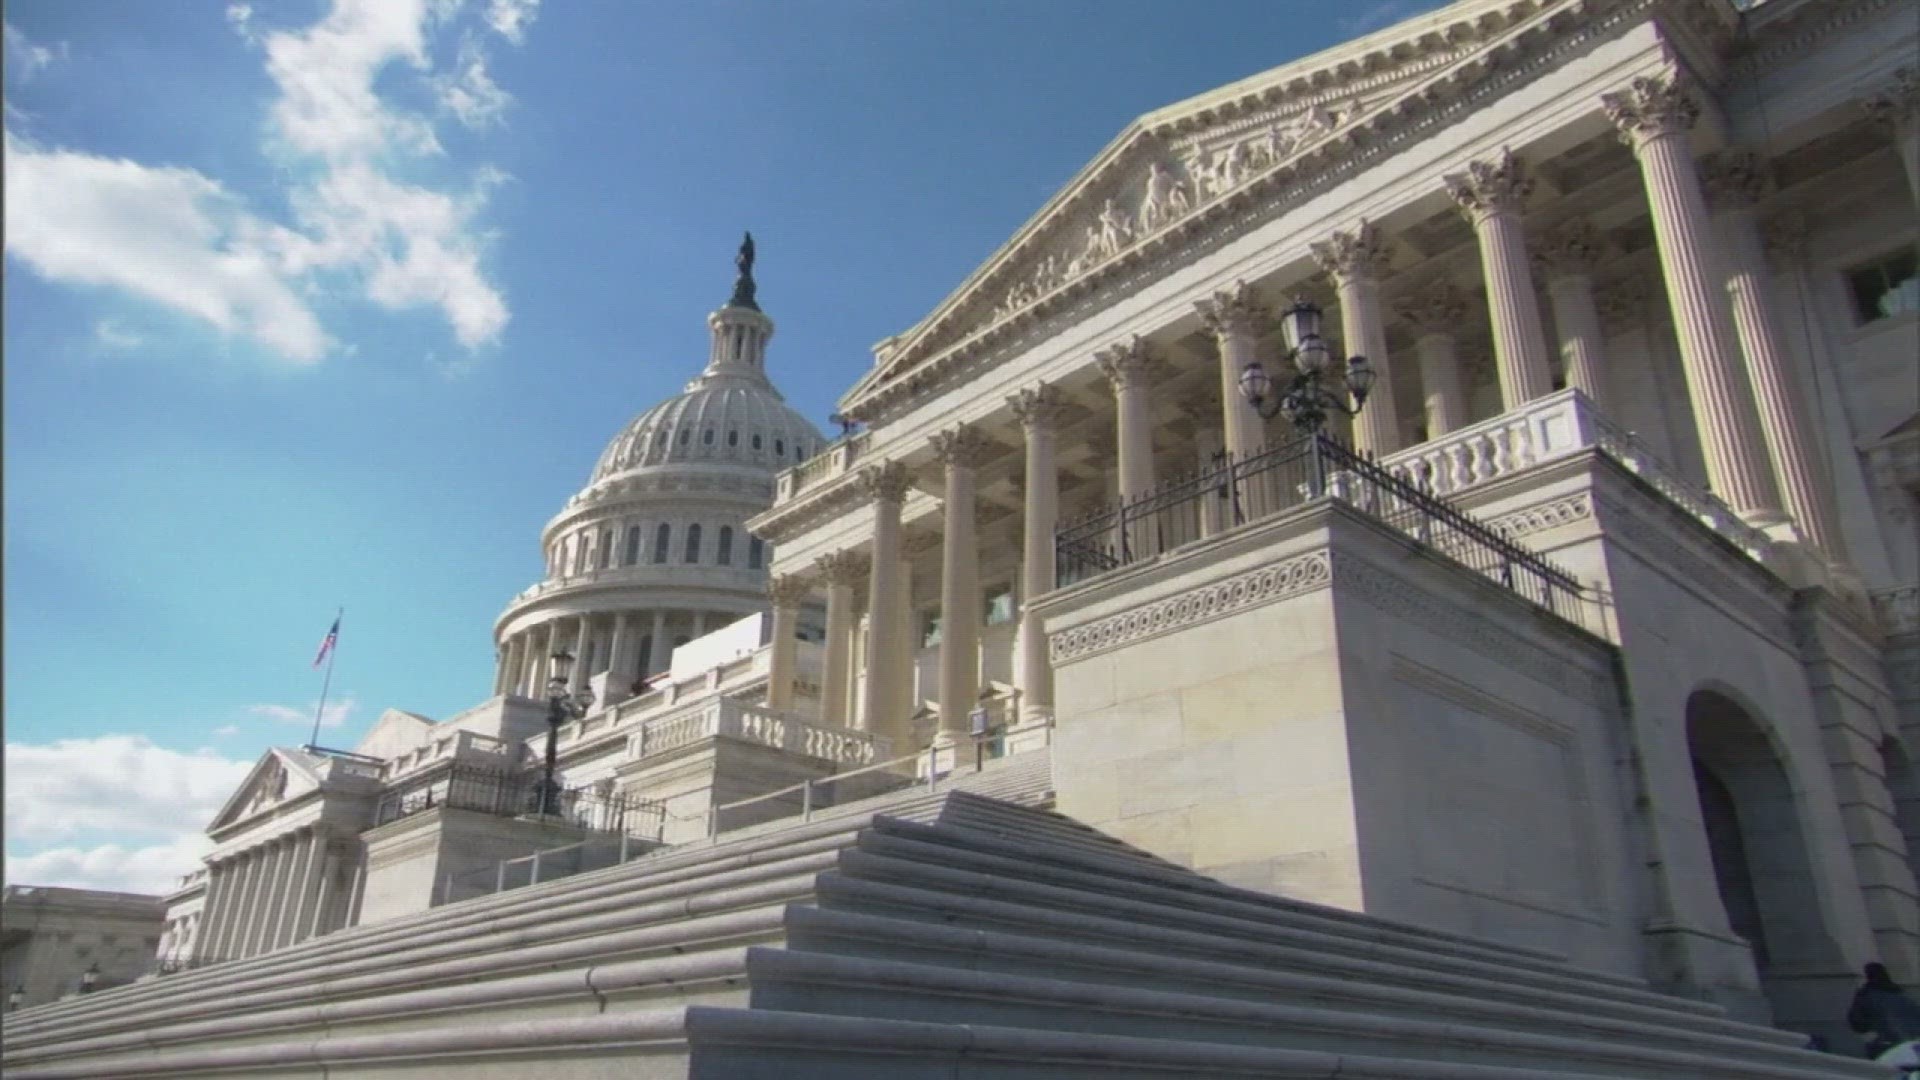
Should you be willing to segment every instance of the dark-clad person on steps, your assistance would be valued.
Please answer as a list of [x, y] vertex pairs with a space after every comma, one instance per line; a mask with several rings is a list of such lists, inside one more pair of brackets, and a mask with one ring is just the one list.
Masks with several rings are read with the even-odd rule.
[[1876, 1057], [1893, 1046], [1909, 1040], [1920, 1039], [1920, 1008], [1891, 977], [1885, 965], [1876, 962], [1865, 964], [1863, 984], [1855, 993], [1847, 1018], [1851, 1030], [1866, 1036], [1868, 1057]]

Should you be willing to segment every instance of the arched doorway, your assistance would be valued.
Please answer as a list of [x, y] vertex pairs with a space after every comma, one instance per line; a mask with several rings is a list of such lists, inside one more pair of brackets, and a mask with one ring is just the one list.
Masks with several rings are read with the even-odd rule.
[[1760, 721], [1727, 693], [1701, 689], [1687, 701], [1686, 722], [1700, 812], [1710, 854], [1714, 880], [1732, 930], [1749, 944], [1774, 1023], [1789, 1030], [1810, 1032], [1831, 1030], [1836, 1008], [1833, 979], [1848, 977], [1849, 968], [1826, 924], [1798, 795], [1776, 744]]

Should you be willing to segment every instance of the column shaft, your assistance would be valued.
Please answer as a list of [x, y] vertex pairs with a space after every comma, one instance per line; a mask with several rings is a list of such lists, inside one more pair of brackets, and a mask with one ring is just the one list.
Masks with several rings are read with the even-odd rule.
[[1218, 346], [1221, 382], [1223, 430], [1227, 452], [1236, 461], [1253, 454], [1265, 442], [1263, 422], [1258, 413], [1239, 391], [1239, 375], [1246, 365], [1255, 361], [1258, 327], [1264, 313], [1250, 286], [1242, 281], [1196, 305]]
[[1447, 333], [1424, 333], [1416, 340], [1416, 348], [1423, 389], [1425, 422], [1429, 439], [1438, 438], [1466, 425], [1469, 417], [1467, 396], [1456, 351], [1454, 335]]
[[910, 480], [903, 463], [889, 462], [864, 469], [861, 480], [875, 510], [869, 576], [869, 622], [867, 666], [863, 712], [866, 729], [890, 742], [891, 754], [898, 756], [907, 750], [907, 725], [911, 711], [907, 686], [912, 651], [910, 641], [895, 631], [897, 612], [904, 602], [903, 555], [901, 515]]
[[848, 725], [851, 688], [854, 611], [853, 595], [856, 578], [865, 568], [855, 552], [843, 551], [822, 556], [816, 564], [826, 586], [826, 636], [823, 661], [821, 713], [821, 723], [834, 726]]
[[1771, 282], [1752, 206], [1728, 206], [1719, 213], [1718, 231], [1730, 263], [1727, 283], [1737, 332], [1755, 392], [1761, 427], [1784, 508], [1814, 545], [1833, 560], [1844, 556], [1844, 545], [1810, 421], [1793, 378], [1790, 355], [1771, 312]]
[[1776, 487], [1759, 444], [1759, 423], [1752, 392], [1736, 346], [1727, 332], [1728, 312], [1724, 277], [1715, 267], [1707, 212], [1698, 171], [1686, 140], [1699, 108], [1672, 80], [1636, 79], [1630, 91], [1602, 96], [1609, 113], [1633, 145], [1647, 191], [1666, 285], [1709, 481], [1713, 492], [1755, 525], [1773, 525], [1783, 520]]
[[771, 611], [769, 637], [769, 679], [766, 700], [769, 709], [787, 712], [793, 708], [794, 686], [797, 656], [797, 618], [800, 605], [809, 593], [809, 584], [798, 576], [784, 575], [770, 578], [768, 589]]
[[283, 837], [270, 842], [262, 882], [262, 901], [248, 943], [248, 952], [258, 955], [270, 948], [271, 933], [284, 899], [281, 877], [287, 857], [288, 844]]
[[1388, 265], [1388, 250], [1376, 227], [1363, 220], [1351, 231], [1331, 233], [1326, 240], [1313, 243], [1310, 250], [1318, 265], [1333, 278], [1341, 308], [1343, 343], [1349, 356], [1364, 356], [1376, 371], [1375, 389], [1354, 420], [1354, 445], [1363, 454], [1379, 456], [1401, 448], [1400, 424], [1393, 389], [1378, 282]]
[[316, 876], [324, 843], [323, 833], [316, 827], [309, 830], [298, 886], [298, 902], [294, 907], [286, 943], [291, 944], [304, 940], [308, 936], [317, 885]]
[[1548, 283], [1548, 291], [1560, 337], [1563, 366], [1567, 385], [1584, 393], [1604, 410], [1607, 405], [1603, 371], [1603, 336], [1591, 278], [1577, 274], [1565, 274], [1552, 277]]
[[941, 597], [940, 706], [936, 746], [952, 746], [969, 740], [969, 716], [979, 691], [978, 640], [982, 601], [979, 590], [975, 528], [976, 470], [990, 445], [976, 429], [964, 425], [933, 436], [934, 446], [945, 467]]
[[190, 955], [196, 958], [216, 955], [213, 943], [224, 931], [224, 927], [229, 920], [233, 880], [232, 867], [223, 864], [209, 864], [207, 893], [199, 930], [194, 939]]
[[324, 842], [322, 852], [322, 867], [310, 925], [306, 937], [317, 937], [334, 929], [334, 924], [330, 921], [329, 908], [335, 893], [334, 881], [339, 872], [337, 855], [331, 842]]
[[[1020, 720], [1024, 723], [1041, 721], [1053, 715], [1052, 675], [1048, 645], [1040, 618], [1034, 609], [1035, 600], [1055, 588], [1056, 559], [1054, 534], [1058, 515], [1058, 483], [1055, 427], [1063, 407], [1058, 387], [1042, 384], [1009, 400], [1024, 429], [1026, 449], [1024, 470], [1025, 491], [1021, 607], [1015, 679], [1019, 695]], [[1121, 437], [1123, 484], [1126, 471], [1127, 433]]]
[[1491, 317], [1497, 367], [1504, 409], [1510, 410], [1553, 391], [1546, 339], [1533, 283], [1520, 210], [1532, 186], [1521, 161], [1505, 151], [1497, 160], [1470, 162], [1467, 172], [1446, 177], [1447, 188], [1473, 225], [1478, 240]]
[[664, 610], [657, 609], [653, 612], [652, 625], [652, 635], [647, 675], [651, 675], [668, 670], [670, 666], [671, 647], [666, 636], [666, 614]]
[[569, 694], [577, 694], [585, 687], [589, 672], [589, 660], [587, 654], [589, 647], [591, 631], [590, 617], [583, 615], [577, 618], [577, 627], [572, 651], [574, 655], [575, 661], [569, 672], [568, 689]]
[[252, 955], [249, 946], [257, 919], [261, 899], [264, 891], [263, 887], [266, 853], [263, 848], [255, 848], [247, 854], [247, 873], [238, 920], [231, 938], [231, 957], [242, 958]]
[[622, 611], [615, 614], [609, 646], [606, 670], [608, 674], [607, 683], [609, 698], [625, 698], [631, 679], [630, 670], [626, 655], [631, 649], [628, 637], [629, 613]]

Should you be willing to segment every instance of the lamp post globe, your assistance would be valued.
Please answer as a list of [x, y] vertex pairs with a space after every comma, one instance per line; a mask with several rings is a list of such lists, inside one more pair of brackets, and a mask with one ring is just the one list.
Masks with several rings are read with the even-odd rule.
[[1344, 385], [1339, 392], [1327, 388], [1322, 381], [1336, 356], [1321, 334], [1322, 310], [1309, 299], [1297, 298], [1281, 317], [1280, 325], [1287, 352], [1296, 370], [1284, 389], [1277, 392], [1273, 380], [1258, 360], [1248, 363], [1238, 378], [1238, 390], [1263, 419], [1271, 419], [1284, 410], [1295, 429], [1308, 434], [1319, 432], [1329, 411], [1336, 410], [1350, 416], [1358, 414], [1374, 384], [1375, 372], [1364, 356], [1347, 357]]
[[559, 793], [556, 788], [555, 775], [557, 752], [557, 738], [559, 727], [565, 722], [585, 716], [593, 701], [593, 693], [584, 687], [576, 694], [569, 694], [568, 689], [574, 656], [563, 648], [551, 655], [553, 675], [548, 684], [547, 738], [545, 744], [544, 763], [538, 810], [541, 815], [559, 813]]

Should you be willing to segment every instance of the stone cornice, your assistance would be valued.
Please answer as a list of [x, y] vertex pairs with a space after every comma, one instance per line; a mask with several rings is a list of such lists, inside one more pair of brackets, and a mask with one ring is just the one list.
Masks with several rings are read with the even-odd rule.
[[1410, 81], [1403, 93], [1293, 147], [1288, 158], [1250, 177], [1154, 232], [1143, 234], [1081, 274], [997, 317], [986, 315], [972, 331], [952, 331], [951, 324], [966, 310], [982, 310], [968, 303], [1038, 226], [1032, 223], [985, 269], [977, 273], [878, 368], [843, 398], [843, 410], [871, 424], [896, 416], [921, 396], [1001, 359], [1046, 318], [1082, 308], [1099, 293], [1127, 289], [1162, 275], [1169, 264], [1185, 260], [1396, 153], [1400, 147], [1453, 121], [1463, 112], [1551, 70], [1563, 56], [1648, 15], [1655, 0], [1569, 0], [1552, 8], [1552, 17], [1538, 17], [1544, 6], [1524, 5], [1533, 15], [1482, 41], [1479, 51], [1424, 79]]
[[[1795, 57], [1804, 55], [1824, 39], [1895, 5], [1898, 0], [1804, 0], [1796, 5], [1774, 0], [1748, 14], [1753, 27], [1753, 41], [1739, 61], [1730, 67], [1735, 79], [1750, 79]], [[1773, 6], [1779, 14], [1768, 11]]]

